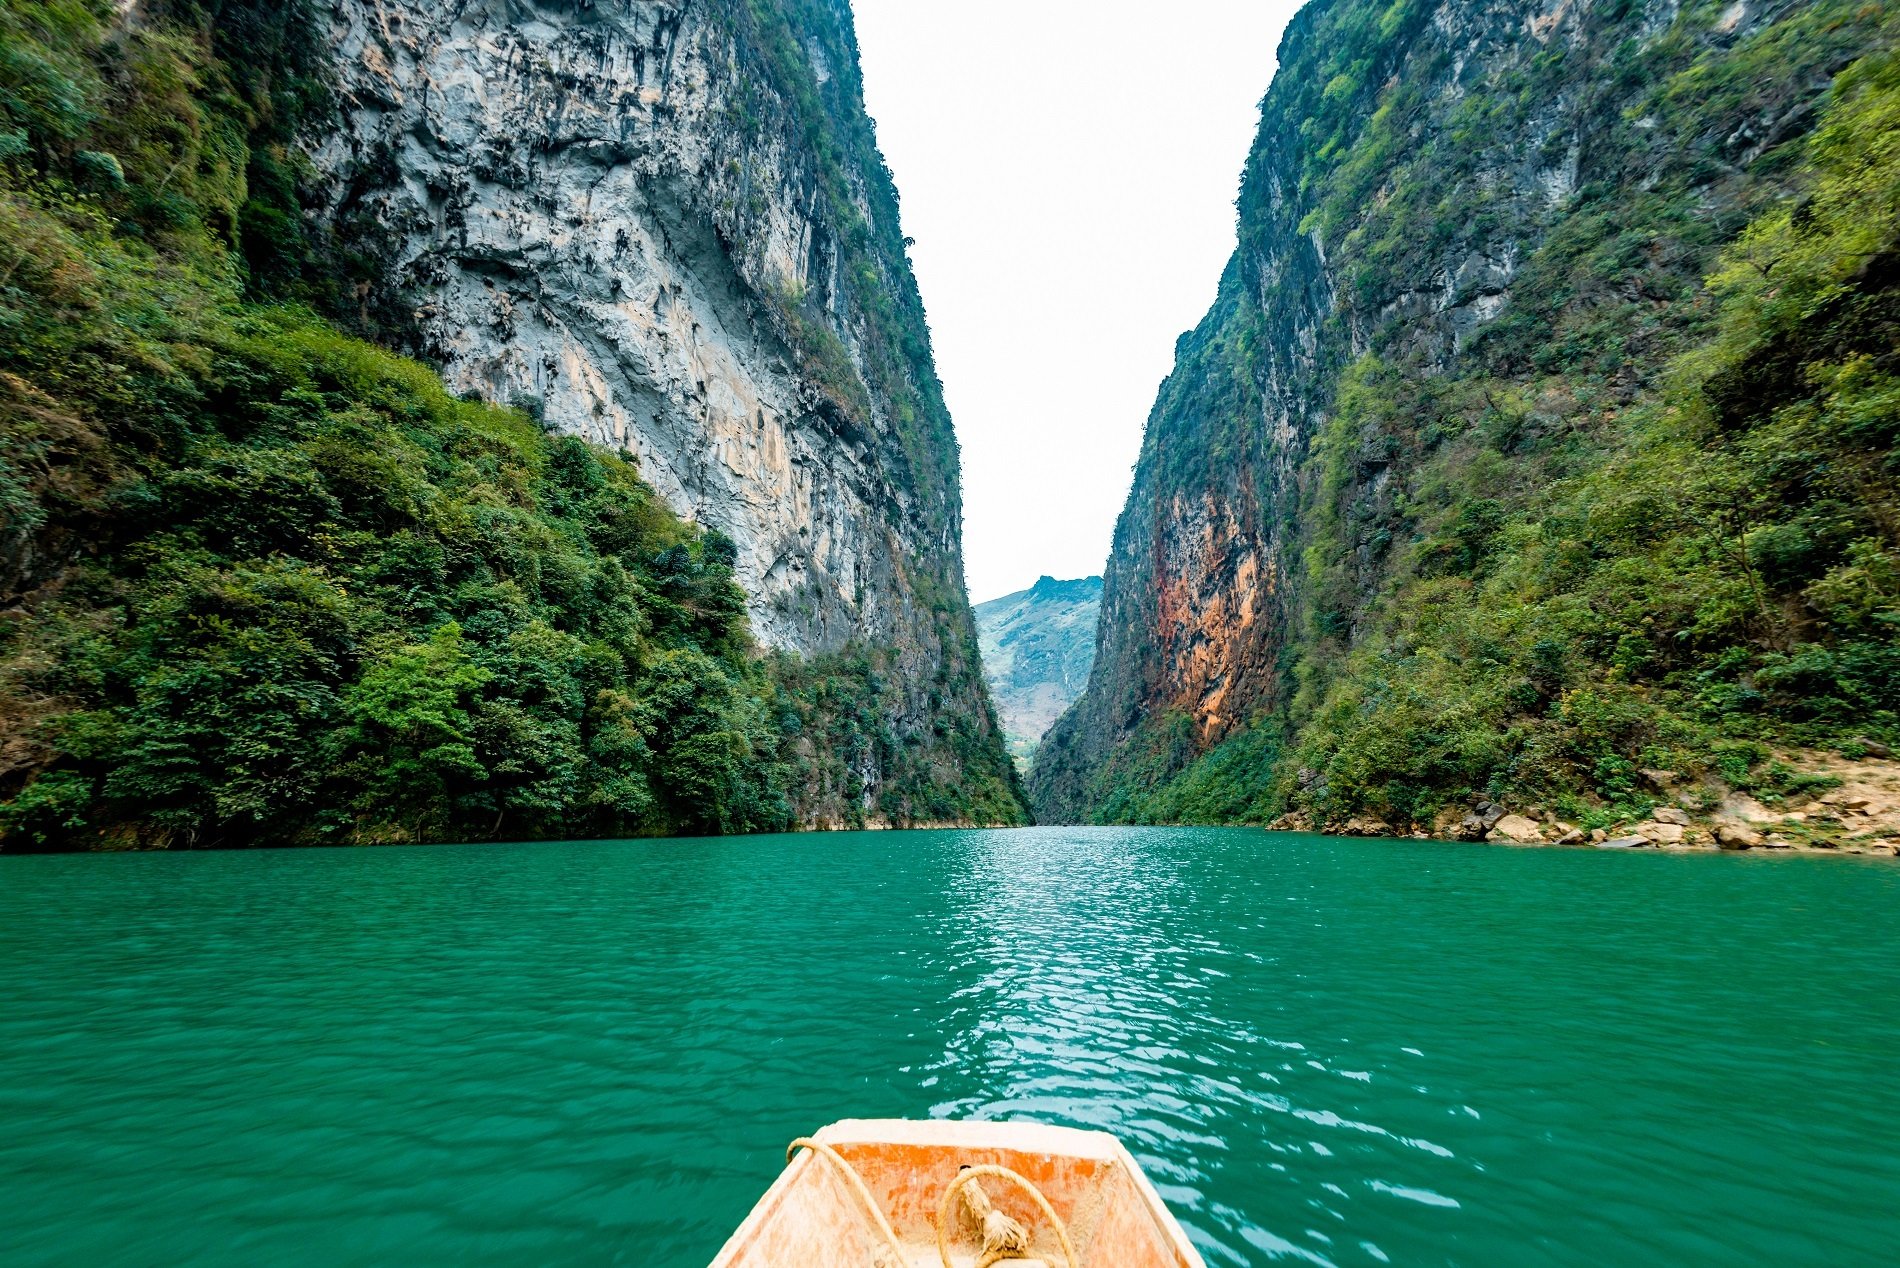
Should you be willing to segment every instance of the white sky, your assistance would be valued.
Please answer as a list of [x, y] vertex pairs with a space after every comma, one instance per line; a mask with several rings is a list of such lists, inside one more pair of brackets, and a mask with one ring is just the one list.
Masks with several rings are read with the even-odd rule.
[[962, 446], [965, 556], [971, 599], [979, 602], [1026, 587], [1044, 573], [1063, 578], [1093, 575], [1103, 566], [1156, 389], [1172, 367], [1173, 343], [1208, 309], [1235, 239], [1234, 199], [1283, 26], [1300, 0], [1173, 0], [1165, 5], [1114, 0], [853, 0], [869, 108], [897, 184], [940, 372]]

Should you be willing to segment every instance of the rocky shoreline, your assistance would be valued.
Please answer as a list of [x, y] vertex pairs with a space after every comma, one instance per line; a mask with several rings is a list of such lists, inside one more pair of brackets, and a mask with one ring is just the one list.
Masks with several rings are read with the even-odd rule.
[[1805, 753], [1796, 756], [1803, 774], [1817, 783], [1815, 794], [1777, 798], [1774, 806], [1711, 780], [1694, 780], [1663, 770], [1642, 772], [1659, 799], [1644, 816], [1618, 820], [1588, 829], [1563, 820], [1553, 811], [1530, 808], [1518, 811], [1481, 797], [1467, 808], [1444, 808], [1429, 826], [1397, 826], [1370, 819], [1350, 818], [1341, 823], [1317, 823], [1304, 813], [1287, 814], [1269, 825], [1269, 829], [1339, 835], [1605, 849], [1656, 849], [1676, 852], [1761, 850], [1819, 854], [1900, 857], [1900, 764], [1888, 759], [1853, 760], [1829, 754]]

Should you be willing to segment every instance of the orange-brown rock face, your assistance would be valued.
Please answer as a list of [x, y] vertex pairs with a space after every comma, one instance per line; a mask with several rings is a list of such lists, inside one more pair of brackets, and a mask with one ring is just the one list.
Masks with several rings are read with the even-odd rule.
[[1173, 497], [1155, 561], [1156, 601], [1152, 633], [1162, 670], [1156, 697], [1169, 709], [1190, 715], [1201, 743], [1215, 743], [1229, 732], [1264, 686], [1258, 661], [1270, 643], [1266, 612], [1279, 589], [1277, 561], [1263, 556], [1245, 508], [1222, 503], [1210, 492], [1197, 499]]
[[[1103, 579], [1102, 618], [1089, 688], [1039, 746], [1029, 792], [1042, 821], [1195, 818], [1257, 822], [1324, 797], [1340, 823], [1374, 802], [1395, 820], [1518, 775], [1518, 766], [1476, 737], [1507, 733], [1543, 754], [1555, 683], [1580, 670], [1572, 650], [1623, 676], [1605, 647], [1648, 644], [1660, 582], [1629, 582], [1555, 493], [1615, 452], [1654, 449], [1656, 433], [1630, 431], [1656, 407], [1687, 428], [1667, 388], [1716, 309], [1706, 288], [1723, 250], [1764, 207], [1810, 205], [1797, 186], [1797, 145], [1858, 60], [1886, 56], [1892, 39], [1880, 8], [1810, 4], [1735, 5], [1716, 21], [1692, 6], [1527, 0], [1388, 6], [1376, 0], [1314, 0], [1289, 22], [1241, 186], [1238, 243], [1210, 313], [1177, 342], [1173, 370], [1155, 402]], [[1608, 635], [1593, 605], [1560, 643], [1524, 619], [1504, 642], [1453, 619], [1540, 608], [1557, 617], [1598, 577], [1595, 599], [1645, 609], [1623, 635]], [[1718, 678], [1747, 661], [1715, 658], [1706, 601], [1688, 601], [1672, 639], [1686, 650], [1656, 682], [1699, 662]], [[1482, 592], [1486, 560], [1535, 539], [1546, 549], [1534, 579]], [[1440, 723], [1432, 701], [1486, 700], [1483, 720]], [[1582, 740], [1559, 776], [1585, 787], [1601, 761]], [[1805, 507], [1810, 485], [1763, 475], [1758, 485]], [[1708, 388], [1708, 402], [1757, 391], [1766, 377]], [[1436, 754], [1440, 733], [1456, 730], [1470, 745]], [[1890, 354], [1886, 334], [1868, 336], [1868, 355]], [[1720, 405], [1725, 433], [1749, 412]], [[1686, 430], [1692, 445], [1742, 444]], [[1658, 487], [1657, 520], [1678, 490]], [[1446, 666], [1456, 691], [1420, 665]], [[1386, 730], [1416, 704], [1417, 724]]]
[[[1655, 66], [1682, 67], [1780, 19], [1774, 7], [1736, 11], [1735, 27], [1711, 29], [1671, 5], [1613, 6], [1531, 0], [1388, 7], [1368, 0], [1315, 0], [1290, 22], [1241, 184], [1238, 243], [1211, 311], [1177, 343], [1175, 369], [1159, 393], [1107, 565], [1091, 686], [1043, 740], [1029, 783], [1038, 818], [1046, 822], [1144, 814], [1143, 799], [1217, 744], [1262, 722], [1285, 722], [1295, 668], [1313, 653], [1347, 650], [1376, 614], [1376, 597], [1405, 553], [1416, 466], [1397, 434], [1419, 432], [1418, 419], [1349, 422], [1340, 405], [1354, 367], [1375, 361], [1406, 382], [1455, 378], [1483, 362], [1491, 335], [1516, 329], [1542, 363], [1526, 314], [1550, 298], [1523, 291], [1526, 266], [1608, 192], [1652, 188], [1665, 174], [1696, 181], [1746, 162], [1813, 116], [1801, 99], [1819, 88], [1779, 86], [1754, 108], [1762, 118], [1717, 134], [1675, 138], [1637, 107], [1653, 89], [1644, 76], [1606, 77], [1599, 67], [1657, 49]], [[1653, 304], [1640, 287], [1602, 302]], [[1265, 787], [1275, 776], [1267, 769], [1228, 780]], [[1689, 267], [1669, 284], [1680, 289], [1698, 281]]]

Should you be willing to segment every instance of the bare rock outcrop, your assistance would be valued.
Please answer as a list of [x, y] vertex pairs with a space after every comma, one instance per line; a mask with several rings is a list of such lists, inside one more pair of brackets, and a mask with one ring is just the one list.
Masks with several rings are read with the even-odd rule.
[[[339, 0], [331, 5], [341, 125], [311, 149], [326, 198], [320, 212], [375, 268], [358, 287], [363, 319], [439, 366], [454, 389], [536, 410], [550, 427], [628, 451], [673, 508], [731, 536], [756, 631], [769, 645], [802, 651], [837, 649], [856, 637], [889, 642], [915, 633], [914, 570], [957, 574], [955, 452], [933, 487], [912, 470], [892, 401], [863, 388], [863, 343], [873, 335], [846, 289], [844, 235], [886, 213], [861, 173], [846, 172], [850, 205], [835, 205], [822, 160], [805, 140], [801, 111], [736, 16], [745, 6], [645, 2]], [[842, 386], [814, 375], [799, 335], [837, 355]], [[838, 70], [820, 49], [811, 74], [830, 80]], [[890, 262], [894, 286], [915, 292], [902, 262]], [[926, 444], [954, 445], [943, 424]]]

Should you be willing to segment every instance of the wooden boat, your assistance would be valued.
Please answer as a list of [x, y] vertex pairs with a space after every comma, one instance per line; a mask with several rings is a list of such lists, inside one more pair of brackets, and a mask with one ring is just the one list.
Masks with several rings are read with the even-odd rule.
[[880, 1120], [843, 1120], [791, 1145], [787, 1166], [714, 1260], [712, 1268], [1053, 1268], [1205, 1268], [1204, 1262], [1127, 1150], [1107, 1133], [1023, 1123]]

